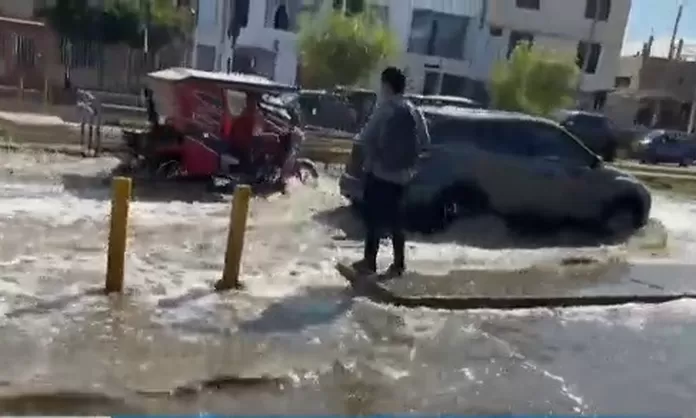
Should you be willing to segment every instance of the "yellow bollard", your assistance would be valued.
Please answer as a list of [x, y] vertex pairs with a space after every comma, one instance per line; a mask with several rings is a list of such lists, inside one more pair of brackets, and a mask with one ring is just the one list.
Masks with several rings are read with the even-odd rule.
[[132, 183], [130, 178], [120, 177], [115, 177], [112, 183], [112, 194], [110, 224], [110, 229], [108, 241], [107, 270], [105, 288], [106, 293], [121, 292], [123, 289], [125, 256], [126, 246], [129, 205], [131, 197]]
[[249, 203], [251, 195], [251, 187], [247, 185], [238, 185], [235, 190], [231, 212], [226, 251], [224, 264], [223, 277], [215, 285], [215, 289], [219, 291], [242, 287], [239, 281], [240, 266], [247, 220]]

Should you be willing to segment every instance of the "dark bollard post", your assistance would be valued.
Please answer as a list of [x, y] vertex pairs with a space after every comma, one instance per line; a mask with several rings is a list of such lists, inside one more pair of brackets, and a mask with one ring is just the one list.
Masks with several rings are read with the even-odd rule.
[[83, 152], [84, 152], [85, 142], [85, 115], [83, 109], [79, 108], [80, 114], [81, 112], [80, 125], [80, 147]]
[[94, 127], [94, 116], [90, 114], [89, 119], [88, 140], [88, 152], [90, 152], [90, 155], [93, 149], [93, 145]]
[[96, 115], [96, 138], [95, 153], [95, 157], [100, 156], [102, 149], [102, 131], [101, 108], [101, 104], [97, 102], [95, 111]]

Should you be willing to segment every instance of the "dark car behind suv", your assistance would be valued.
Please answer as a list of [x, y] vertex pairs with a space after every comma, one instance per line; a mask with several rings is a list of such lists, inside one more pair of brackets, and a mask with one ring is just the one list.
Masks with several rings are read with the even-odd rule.
[[602, 114], [577, 110], [565, 110], [560, 112], [555, 116], [558, 123], [571, 133], [577, 137], [590, 149], [606, 161], [611, 162], [615, 160], [619, 141], [618, 132], [613, 125], [609, 118]]
[[693, 164], [696, 159], [696, 136], [688, 134], [686, 132], [663, 130], [653, 130], [644, 135], [634, 146], [635, 155], [641, 162], [650, 164], [669, 163], [675, 163], [685, 167]]

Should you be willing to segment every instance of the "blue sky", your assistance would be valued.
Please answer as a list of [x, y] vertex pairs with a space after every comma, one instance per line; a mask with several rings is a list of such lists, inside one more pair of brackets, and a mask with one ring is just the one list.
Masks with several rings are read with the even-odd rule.
[[[626, 34], [623, 53], [630, 54], [637, 52], [640, 48], [641, 44], [647, 40], [652, 30], [656, 39], [653, 51], [654, 55], [666, 55], [674, 21], [680, 0], [632, 0], [632, 7]], [[683, 37], [686, 43], [696, 43], [696, 28], [693, 24], [696, 20], [696, 0], [683, 0], [685, 5], [677, 38]]]

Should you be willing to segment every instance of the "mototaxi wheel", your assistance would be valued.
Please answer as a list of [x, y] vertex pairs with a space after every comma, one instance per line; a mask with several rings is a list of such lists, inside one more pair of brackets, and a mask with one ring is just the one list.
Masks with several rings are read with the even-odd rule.
[[302, 184], [309, 185], [316, 185], [319, 177], [318, 171], [312, 162], [303, 160], [299, 159], [301, 160], [296, 161], [293, 168], [292, 175], [298, 179]]
[[154, 176], [157, 179], [162, 179], [169, 180], [178, 177], [182, 175], [182, 169], [180, 161], [176, 160], [170, 160], [160, 164], [155, 171]]

